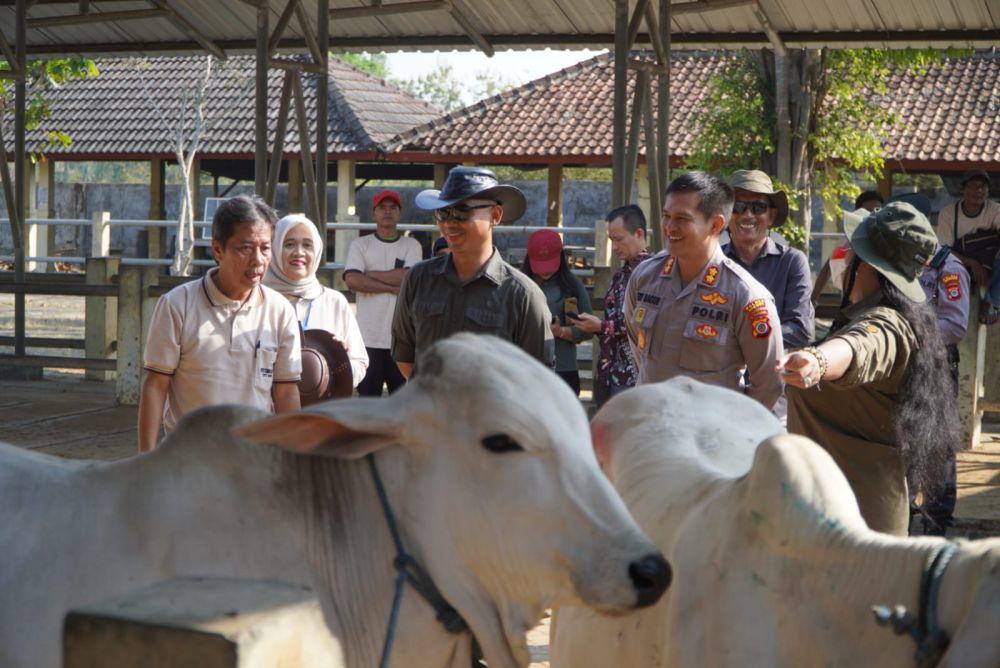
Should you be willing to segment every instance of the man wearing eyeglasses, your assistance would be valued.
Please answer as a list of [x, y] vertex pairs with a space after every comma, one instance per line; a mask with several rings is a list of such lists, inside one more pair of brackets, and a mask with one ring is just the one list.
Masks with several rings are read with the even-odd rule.
[[784, 387], [775, 367], [783, 354], [782, 336], [771, 294], [743, 268], [723, 254], [717, 240], [733, 209], [733, 191], [724, 181], [704, 172], [693, 171], [675, 178], [666, 189], [661, 225], [669, 248], [635, 267], [626, 289], [624, 313], [629, 341], [638, 372], [638, 384], [657, 382], [678, 376], [688, 376], [703, 382], [742, 391], [771, 410], [776, 404]]
[[812, 288], [808, 261], [804, 253], [772, 237], [769, 232], [771, 227], [779, 227], [787, 220], [789, 208], [786, 194], [780, 190], [774, 190], [769, 176], [760, 170], [737, 170], [727, 181], [734, 191], [735, 200], [728, 226], [731, 241], [722, 247], [723, 252], [745, 269], [771, 292], [777, 308], [784, 345], [790, 349], [805, 347], [813, 340], [815, 312], [810, 296]]
[[537, 284], [503, 259], [493, 244], [493, 228], [499, 223], [516, 221], [526, 209], [524, 194], [514, 186], [500, 184], [492, 170], [476, 167], [456, 167], [451, 170], [441, 190], [423, 190], [416, 198], [417, 207], [433, 211], [434, 219], [450, 250], [448, 254], [419, 263], [408, 273], [401, 286], [392, 324], [392, 355], [403, 375], [408, 378], [418, 371], [416, 364], [419, 354], [436, 341], [462, 331], [491, 334], [512, 342], [548, 366], [554, 367], [554, 345], [546, 299]]

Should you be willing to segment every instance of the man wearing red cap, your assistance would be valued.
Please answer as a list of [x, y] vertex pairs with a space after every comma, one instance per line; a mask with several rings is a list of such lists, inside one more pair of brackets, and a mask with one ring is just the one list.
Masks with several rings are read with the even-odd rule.
[[383, 190], [373, 197], [373, 215], [377, 228], [374, 234], [363, 236], [353, 241], [349, 248], [343, 277], [346, 284], [356, 295], [357, 319], [369, 358], [367, 374], [357, 388], [361, 396], [381, 396], [385, 385], [391, 394], [406, 382], [390, 354], [392, 318], [400, 285], [408, 269], [422, 260], [422, 248], [415, 239], [401, 235], [398, 230], [401, 213], [401, 200], [397, 191]]

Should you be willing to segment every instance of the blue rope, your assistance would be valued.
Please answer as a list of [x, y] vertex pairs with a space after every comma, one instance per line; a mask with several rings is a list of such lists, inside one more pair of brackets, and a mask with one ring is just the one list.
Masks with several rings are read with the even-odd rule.
[[388, 668], [405, 584], [407, 581], [435, 610], [436, 618], [449, 633], [456, 634], [468, 631], [469, 627], [459, 612], [452, 607], [443, 597], [428, 574], [411, 555], [405, 552], [394, 514], [392, 510], [373, 455], [369, 453], [366, 457], [380, 503], [395, 546], [396, 556], [393, 563], [397, 573], [393, 601], [380, 663], [380, 668]]

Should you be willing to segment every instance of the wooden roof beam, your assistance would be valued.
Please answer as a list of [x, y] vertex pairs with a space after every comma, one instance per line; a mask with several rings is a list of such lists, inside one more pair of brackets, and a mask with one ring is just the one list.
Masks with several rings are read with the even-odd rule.
[[300, 27], [300, 31], [303, 35], [308, 49], [313, 59], [314, 63], [323, 63], [324, 60], [322, 52], [316, 38], [316, 31], [313, 30], [311, 22], [301, 4], [296, 2], [295, 9], [296, 17]]
[[186, 18], [171, 7], [167, 0], [147, 0], [159, 8], [166, 10], [169, 14], [169, 19], [186, 34], [203, 48], [220, 60], [226, 60], [228, 54], [200, 31]]
[[58, 26], [138, 20], [144, 20], [152, 18], [170, 18], [170, 13], [166, 10], [158, 8], [95, 13], [83, 12], [79, 14], [65, 15], [26, 19], [26, 29], [38, 29]]
[[459, 7], [452, 5], [449, 11], [451, 15], [476, 46], [488, 57], [492, 57], [495, 53], [493, 46], [468, 19]]
[[281, 14], [269, 40], [268, 47], [268, 53], [269, 57], [274, 55], [283, 34], [291, 18], [295, 11], [296, 6], [299, 4], [299, 0], [288, 0], [284, 9]]
[[784, 42], [774, 27], [759, 1], [758, 0], [750, 7], [757, 18], [774, 49], [776, 55], [783, 57], [787, 55], [788, 51]]
[[409, 2], [401, 2], [390, 4], [375, 3], [371, 6], [344, 8], [334, 8], [329, 11], [330, 19], [334, 20], [384, 16], [388, 15], [418, 12], [451, 10], [451, 4], [450, 0], [420, 0]]
[[717, 10], [728, 9], [743, 6], [756, 4], [756, 0], [694, 0], [696, 1], [676, 4], [671, 4], [671, 15], [678, 15], [694, 13], [700, 13]]
[[649, 0], [638, 0], [633, 12], [632, 17], [628, 26], [628, 31], [627, 46], [630, 51], [634, 44], [646, 9], [649, 4]]
[[7, 78], [15, 78], [20, 75], [20, 63], [18, 63], [13, 50], [2, 32], [0, 32], [0, 49], [10, 68], [5, 74], [10, 73], [12, 77], [4, 77]]

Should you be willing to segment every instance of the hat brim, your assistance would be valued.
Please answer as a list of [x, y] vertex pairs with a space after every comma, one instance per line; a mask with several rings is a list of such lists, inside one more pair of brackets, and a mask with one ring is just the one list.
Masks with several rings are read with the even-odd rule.
[[844, 231], [850, 240], [851, 248], [858, 257], [884, 276], [908, 298], [917, 303], [922, 303], [926, 301], [926, 295], [917, 278], [911, 279], [901, 273], [885, 258], [878, 252], [870, 238], [870, 226], [868, 220], [871, 213], [864, 209], [860, 209], [854, 212], [845, 212], [844, 219]]
[[524, 213], [526, 209], [526, 200], [522, 191], [514, 186], [504, 185], [498, 185], [487, 189], [469, 194], [453, 199], [441, 199], [441, 190], [431, 189], [422, 191], [416, 196], [415, 203], [419, 208], [427, 210], [435, 210], [447, 207], [468, 199], [486, 199], [498, 201], [503, 210], [502, 223], [517, 221]]
[[555, 273], [560, 268], [560, 258], [558, 254], [548, 259], [534, 259], [529, 256], [529, 263], [532, 271], [536, 274], [548, 274]]
[[[307, 363], [317, 363], [321, 368], [316, 370], [313, 378], [307, 379], [303, 368], [303, 382], [310, 387], [304, 387], [300, 382], [300, 396], [303, 406], [327, 399], [333, 399], [350, 397], [353, 393], [353, 377], [349, 355], [343, 344], [327, 330], [311, 329], [303, 332], [303, 367]], [[307, 349], [316, 354], [309, 353], [307, 358]]]

